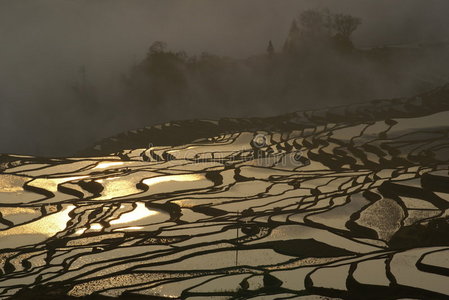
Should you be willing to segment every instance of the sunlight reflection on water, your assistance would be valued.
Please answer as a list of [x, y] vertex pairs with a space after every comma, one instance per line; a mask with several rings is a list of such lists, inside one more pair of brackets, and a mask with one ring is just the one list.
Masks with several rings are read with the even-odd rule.
[[58, 191], [58, 185], [67, 182], [80, 179], [86, 178], [89, 176], [72, 176], [74, 177], [53, 178], [37, 178], [28, 183], [29, 186], [32, 186], [45, 189], [49, 191], [54, 193]]
[[143, 183], [149, 186], [161, 183], [173, 181], [178, 182], [195, 181], [200, 180], [204, 178], [204, 175], [200, 174], [183, 174], [181, 175], [175, 175], [161, 176], [150, 178], [143, 180]]
[[144, 202], [137, 202], [136, 204], [136, 208], [132, 211], [123, 214], [117, 219], [113, 220], [109, 222], [112, 226], [113, 225], [128, 223], [142, 219], [146, 217], [154, 215], [158, 213], [157, 211], [147, 209]]
[[110, 167], [115, 166], [123, 165], [125, 163], [118, 161], [115, 162], [101, 162], [97, 164], [98, 165], [93, 168], [94, 169], [102, 169]]
[[[108, 222], [110, 226], [121, 225], [131, 225], [135, 222], [144, 219], [148, 217], [160, 215], [161, 213], [155, 210], [151, 210], [146, 207], [144, 202], [136, 202], [136, 207], [132, 211], [126, 212], [120, 215], [117, 219], [113, 219]], [[104, 229], [104, 226], [100, 223], [96, 222], [88, 225], [88, 227], [84, 227], [76, 230], [75, 235], [80, 235], [85, 234], [86, 230], [93, 231], [99, 231]], [[141, 226], [129, 226], [126, 227], [115, 229], [120, 231], [131, 230], [139, 230], [144, 228]], [[122, 204], [120, 209], [124, 209], [126, 206]]]
[[[62, 210], [56, 213], [50, 214], [32, 222], [14, 227], [6, 230], [0, 231], [0, 242], [1, 248], [7, 248], [18, 247], [36, 242], [43, 241], [61, 231], [65, 229], [68, 221], [71, 219], [69, 213], [76, 207], [73, 205], [69, 205]], [[16, 238], [19, 234], [22, 238]]]

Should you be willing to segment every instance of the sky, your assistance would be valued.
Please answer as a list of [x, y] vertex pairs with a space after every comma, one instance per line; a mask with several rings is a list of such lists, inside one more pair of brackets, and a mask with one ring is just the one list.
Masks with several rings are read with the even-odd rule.
[[[268, 40], [272, 40], [275, 48], [281, 48], [292, 19], [305, 9], [329, 8], [332, 12], [343, 12], [362, 18], [363, 23], [354, 36], [354, 42], [358, 47], [449, 40], [448, 14], [449, 0], [287, 0], [221, 0], [0, 0], [0, 128], [5, 136], [0, 142], [0, 152], [32, 153], [36, 138], [52, 140], [59, 135], [52, 130], [56, 125], [66, 130], [83, 122], [82, 117], [73, 116], [64, 126], [51, 123], [52, 115], [64, 109], [64, 105], [43, 105], [41, 98], [65, 99], [67, 89], [77, 78], [80, 66], [86, 66], [89, 78], [101, 88], [108, 89], [112, 97], [120, 76], [132, 65], [142, 60], [152, 42], [159, 40], [165, 41], [171, 49], [185, 51], [190, 54], [200, 53], [204, 51], [230, 57], [245, 57], [265, 51]], [[108, 135], [122, 130], [119, 124], [98, 133]], [[38, 123], [47, 125], [33, 126]]]

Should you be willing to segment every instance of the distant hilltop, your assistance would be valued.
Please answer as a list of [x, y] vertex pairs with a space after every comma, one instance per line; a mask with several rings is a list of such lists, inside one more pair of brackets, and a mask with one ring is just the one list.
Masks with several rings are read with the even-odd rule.
[[260, 118], [223, 118], [216, 120], [187, 120], [175, 121], [124, 132], [112, 137], [107, 138], [86, 149], [79, 151], [76, 155], [85, 156], [96, 156], [116, 153], [124, 149], [145, 148], [150, 144], [156, 146], [160, 145], [173, 146], [189, 143], [197, 139], [228, 133], [244, 131], [267, 130], [280, 132], [311, 127], [330, 122], [356, 122], [366, 120], [374, 121], [394, 118], [417, 117], [449, 110], [449, 84], [412, 97], [373, 100], [367, 102], [306, 111], [293, 112], [274, 117]]

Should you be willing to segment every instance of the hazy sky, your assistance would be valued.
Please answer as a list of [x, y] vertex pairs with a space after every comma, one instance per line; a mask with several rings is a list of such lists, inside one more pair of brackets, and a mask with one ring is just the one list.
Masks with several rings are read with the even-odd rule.
[[277, 1], [255, 0], [228, 0], [224, 1], [206, 0], [56, 0], [0, 0], [0, 86], [2, 90], [7, 89], [37, 88], [47, 84], [46, 80], [54, 75], [60, 78], [60, 73], [75, 72], [79, 65], [87, 65], [101, 76], [105, 76], [116, 68], [123, 68], [142, 58], [151, 43], [156, 40], [166, 41], [171, 48], [185, 50], [190, 53], [206, 51], [222, 55], [245, 56], [264, 51], [268, 39], [272, 39], [278, 49], [282, 44], [291, 21], [302, 9], [328, 7], [333, 11], [347, 12], [362, 18], [364, 22], [353, 38], [355, 43], [360, 46], [445, 39], [449, 37], [448, 17], [449, 0], [421, 0], [330, 0], [326, 1], [288, 0]]
[[328, 7], [333, 11], [347, 12], [362, 18], [364, 22], [353, 38], [358, 46], [421, 41], [447, 38], [449, 34], [448, 17], [449, 1], [445, 0], [330, 0], [326, 1], [308, 0], [270, 0], [226, 0], [220, 1], [208, 0], [52, 0], [0, 0], [0, 80], [4, 81], [5, 74], [16, 76], [18, 81], [25, 80], [22, 67], [49, 74], [67, 71], [82, 63], [100, 70], [110, 71], [104, 66], [121, 67], [135, 60], [140, 60], [154, 40], [165, 40], [171, 48], [185, 50], [190, 53], [205, 51], [230, 56], [245, 56], [263, 51], [270, 38], [278, 48], [282, 44], [291, 21], [302, 9]]
[[[20, 148], [16, 134], [32, 136], [37, 129], [32, 129], [34, 123], [48, 123], [44, 130], [52, 130], [51, 115], [64, 107], [42, 106], [40, 98], [65, 98], [64, 90], [76, 79], [78, 69], [82, 64], [88, 67], [90, 77], [97, 86], [113, 89], [121, 73], [126, 72], [130, 65], [142, 59], [153, 41], [164, 40], [171, 49], [184, 50], [191, 54], [204, 51], [235, 57], [243, 57], [265, 51], [268, 40], [272, 40], [277, 50], [282, 46], [292, 19], [303, 9], [328, 7], [333, 12], [349, 13], [362, 18], [363, 24], [354, 36], [354, 42], [358, 47], [375, 45], [443, 40], [448, 40], [449, 34], [448, 17], [449, 1], [445, 0], [281, 0], [130, 0], [0, 0], [0, 129], [6, 133], [0, 144], [0, 152], [10, 152]], [[76, 120], [72, 120], [69, 126], [76, 126]]]

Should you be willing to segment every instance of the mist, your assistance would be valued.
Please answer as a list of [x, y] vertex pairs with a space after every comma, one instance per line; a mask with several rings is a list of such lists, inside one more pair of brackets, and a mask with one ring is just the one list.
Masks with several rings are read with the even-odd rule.
[[[196, 1], [192, 0], [164, 1], [129, 0], [125, 1], [57, 0], [53, 1], [35, 0], [2, 0], [0, 4], [0, 126], [1, 130], [0, 153], [11, 153], [49, 156], [69, 155], [99, 139], [130, 129], [177, 119], [266, 116], [303, 109], [309, 109], [377, 98], [407, 96], [417, 92], [416, 86], [405, 82], [386, 87], [382, 82], [370, 85], [363, 97], [333, 99], [333, 90], [329, 90], [329, 96], [316, 101], [311, 94], [296, 101], [294, 96], [282, 105], [278, 105], [271, 98], [254, 104], [256, 95], [246, 94], [248, 100], [236, 108], [224, 105], [221, 97], [207, 94], [202, 98], [180, 106], [168, 102], [152, 113], [151, 106], [144, 112], [128, 99], [122, 84], [123, 76], [129, 73], [131, 68], [144, 60], [152, 43], [163, 40], [171, 51], [185, 51], [190, 57], [206, 52], [239, 60], [265, 53], [268, 40], [272, 41], [276, 51], [281, 51], [292, 21], [302, 10], [329, 8], [332, 12], [349, 14], [361, 18], [363, 23], [354, 33], [352, 40], [356, 48], [369, 48], [390, 45], [405, 45], [448, 41], [449, 29], [446, 13], [449, 9], [449, 2], [416, 0], [386, 1], [351, 0], [331, 1], [263, 1], [259, 0], [239, 1]], [[417, 62], [410, 69], [410, 75], [437, 74], [426, 87], [442, 83], [448, 74], [435, 73], [445, 67], [441, 56]], [[88, 85], [92, 102], [84, 106], [85, 96], [76, 92], [79, 85]], [[258, 84], [257, 76], [247, 76], [244, 82]], [[198, 92], [203, 90], [196, 80], [190, 82]]]

